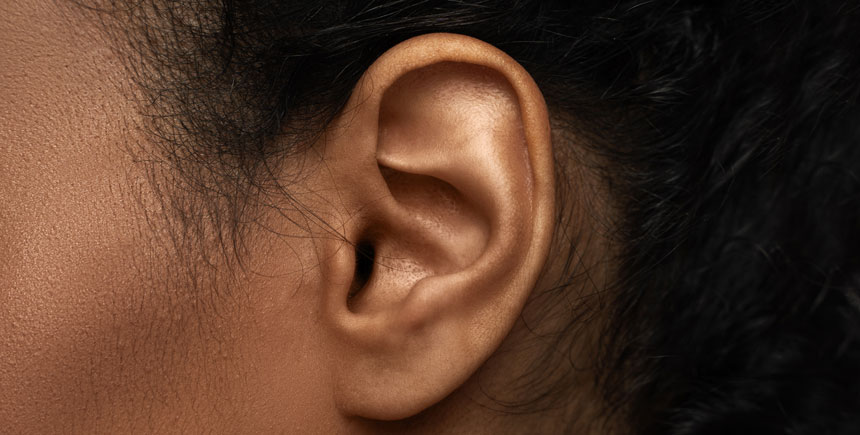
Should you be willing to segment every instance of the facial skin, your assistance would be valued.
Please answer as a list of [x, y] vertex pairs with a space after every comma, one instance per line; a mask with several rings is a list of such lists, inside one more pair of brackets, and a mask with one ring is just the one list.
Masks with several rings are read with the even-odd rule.
[[[213, 218], [179, 223], [171, 164], [145, 159], [159, 152], [133, 99], [134, 88], [121, 59], [95, 24], [52, 2], [28, 1], [0, 4], [0, 154], [0, 416], [11, 432], [185, 432], [189, 431], [335, 433], [413, 429], [439, 433], [440, 427], [474, 432], [512, 427], [474, 402], [480, 387], [472, 376], [480, 369], [496, 380], [516, 366], [519, 352], [485, 363], [511, 332], [547, 260], [553, 218], [552, 157], [547, 111], [537, 87], [516, 63], [480, 41], [449, 35], [432, 35], [395, 47], [367, 71], [345, 113], [307, 153], [284, 164], [283, 174], [304, 173], [288, 186], [294, 200], [265, 196], [271, 207], [254, 215], [255, 224], [242, 239], [242, 253], [225, 251]], [[378, 260], [364, 286], [355, 294], [355, 241], [373, 242]], [[418, 416], [412, 423], [374, 423]]]

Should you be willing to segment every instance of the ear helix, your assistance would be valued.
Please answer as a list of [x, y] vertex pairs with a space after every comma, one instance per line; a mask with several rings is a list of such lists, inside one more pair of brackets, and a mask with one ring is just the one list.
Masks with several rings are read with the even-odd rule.
[[332, 285], [324, 300], [325, 321], [332, 334], [330, 366], [338, 409], [345, 415], [382, 420], [402, 419], [428, 408], [464, 384], [500, 344], [517, 319], [546, 258], [551, 235], [552, 189], [548, 120], [539, 90], [520, 66], [493, 47], [468, 37], [446, 34], [431, 34], [405, 41], [382, 56], [369, 68], [344, 111], [350, 115], [336, 126], [326, 148], [348, 213], [344, 214], [344, 236], [354, 243], [330, 242]]

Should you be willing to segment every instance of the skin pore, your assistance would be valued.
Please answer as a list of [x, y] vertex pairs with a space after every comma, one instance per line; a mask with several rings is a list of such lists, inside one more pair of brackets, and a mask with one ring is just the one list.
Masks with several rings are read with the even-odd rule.
[[[515, 401], [511, 382], [548, 346], [525, 341], [528, 319], [543, 315], [526, 307], [534, 289], [555, 280], [558, 266], [551, 262], [555, 215], [554, 162], [549, 117], [543, 97], [524, 69], [497, 49], [470, 38], [439, 34], [413, 39], [390, 50], [368, 69], [342, 114], [317, 142], [276, 169], [291, 197], [263, 190], [246, 216], [241, 237], [226, 237], [215, 208], [203, 206], [147, 131], [129, 71], [96, 23], [50, 1], [31, 0], [0, 4], [0, 126], [0, 392], [0, 418], [12, 432], [218, 432], [375, 433], [382, 431], [517, 433], [525, 427], [556, 431], [555, 423], [578, 413], [583, 431], [590, 428], [599, 410], [585, 369], [573, 382], [581, 394], [567, 406], [519, 416], [499, 412], [496, 399]], [[375, 260], [356, 289], [356, 243], [372, 243]], [[581, 344], [583, 362], [588, 362], [588, 345]]]

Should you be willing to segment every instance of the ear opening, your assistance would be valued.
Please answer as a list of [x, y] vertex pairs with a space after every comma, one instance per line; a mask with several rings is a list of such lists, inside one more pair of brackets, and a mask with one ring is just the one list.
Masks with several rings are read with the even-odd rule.
[[376, 255], [374, 246], [372, 242], [368, 240], [362, 240], [355, 245], [355, 263], [353, 279], [347, 297], [347, 305], [352, 309], [353, 300], [365, 287], [371, 279], [376, 260]]

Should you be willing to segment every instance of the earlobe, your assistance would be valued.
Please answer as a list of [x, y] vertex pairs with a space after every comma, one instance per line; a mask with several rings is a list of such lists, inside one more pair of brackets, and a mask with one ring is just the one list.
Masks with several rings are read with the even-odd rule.
[[463, 35], [429, 34], [403, 42], [378, 59], [361, 78], [341, 118], [334, 122], [325, 145], [327, 165], [334, 174], [342, 200], [357, 212], [344, 231], [354, 247], [331, 246], [333, 282], [324, 295], [323, 321], [332, 335], [331, 364], [338, 405], [345, 414], [376, 419], [400, 419], [432, 406], [462, 384], [495, 350], [515, 322], [545, 262], [552, 231], [553, 199], [552, 160], [548, 116], [541, 93], [522, 67], [494, 47]]

